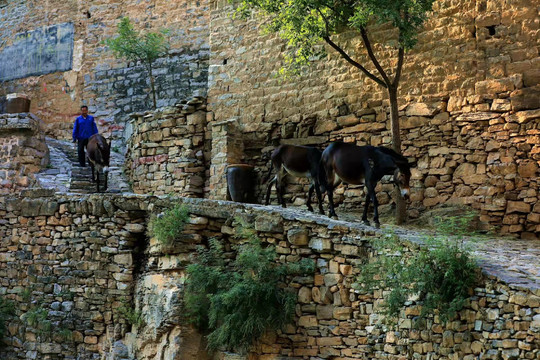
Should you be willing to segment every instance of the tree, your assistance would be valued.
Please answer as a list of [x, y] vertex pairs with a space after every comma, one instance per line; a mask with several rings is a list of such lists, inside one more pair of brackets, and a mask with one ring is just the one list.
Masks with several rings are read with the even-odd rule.
[[[418, 32], [432, 7], [434, 0], [241, 0], [236, 13], [246, 17], [256, 10], [267, 19], [266, 30], [277, 33], [288, 42], [289, 48], [286, 58], [290, 65], [297, 69], [308, 64], [313, 56], [322, 54], [326, 50], [319, 44], [326, 43], [351, 65], [359, 70], [387, 91], [390, 102], [390, 112], [392, 143], [394, 150], [401, 154], [401, 143], [398, 110], [398, 90], [404, 59], [404, 52], [415, 45]], [[382, 67], [373, 50], [367, 24], [373, 23], [385, 24], [390, 22], [397, 34], [395, 52], [397, 63], [392, 75]], [[376, 73], [369, 70], [352, 56], [350, 51], [339, 45], [335, 35], [347, 30], [355, 31], [359, 34], [369, 58], [376, 69]], [[397, 224], [402, 223], [405, 217], [405, 203], [397, 191], [396, 202], [397, 206], [396, 217]]]
[[118, 35], [114, 38], [105, 39], [104, 43], [112, 50], [116, 57], [128, 59], [128, 61], [141, 62], [148, 72], [150, 80], [154, 110], [157, 106], [155, 84], [155, 79], [153, 75], [153, 65], [158, 58], [167, 54], [169, 49], [169, 45], [167, 36], [168, 30], [162, 30], [158, 33], [150, 32], [142, 34], [136, 31], [128, 17], [123, 17], [118, 25]]

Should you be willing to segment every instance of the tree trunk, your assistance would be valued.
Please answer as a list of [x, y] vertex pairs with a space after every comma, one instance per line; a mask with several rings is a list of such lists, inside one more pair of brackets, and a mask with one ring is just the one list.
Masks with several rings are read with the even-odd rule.
[[156, 95], [155, 84], [155, 80], [152, 71], [152, 67], [150, 64], [148, 68], [149, 73], [151, 88], [153, 100], [153, 108], [156, 109], [157, 107]]
[[[398, 109], [397, 86], [389, 85], [387, 89], [388, 89], [389, 98], [390, 102], [390, 111], [391, 129], [392, 141], [393, 149], [401, 155], [401, 142], [400, 133], [399, 116]], [[399, 187], [395, 186], [396, 212], [396, 224], [398, 225], [403, 224], [406, 218], [406, 201], [402, 198]]]

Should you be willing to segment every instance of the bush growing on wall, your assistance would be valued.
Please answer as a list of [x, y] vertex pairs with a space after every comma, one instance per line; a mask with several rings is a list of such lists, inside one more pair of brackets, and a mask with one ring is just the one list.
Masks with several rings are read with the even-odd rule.
[[0, 297], [0, 339], [3, 339], [6, 334], [6, 324], [8, 320], [11, 316], [15, 314], [15, 309], [13, 304], [11, 301], [7, 300], [2, 297]]
[[196, 263], [187, 267], [188, 278], [186, 283], [185, 304], [188, 315], [198, 328], [208, 333], [208, 348], [212, 351], [219, 349], [231, 351], [245, 352], [251, 344], [267, 330], [280, 328], [292, 319], [296, 302], [296, 295], [280, 285], [287, 275], [313, 273], [314, 265], [312, 260], [304, 259], [295, 264], [278, 264], [274, 247], [264, 248], [255, 234], [244, 229], [242, 233], [249, 242], [239, 245], [237, 257], [231, 264], [227, 264], [223, 246], [217, 239], [210, 239], [208, 249], [198, 248]]
[[185, 225], [189, 219], [189, 213], [187, 207], [180, 205], [176, 205], [176, 206], [166, 211], [160, 216], [152, 217], [149, 223], [149, 235], [156, 238], [160, 242], [164, 244], [169, 244], [181, 234]]
[[386, 234], [382, 239], [378, 239], [372, 242], [376, 257], [370, 263], [363, 266], [356, 287], [365, 291], [372, 291], [376, 289], [390, 290], [388, 294], [384, 299], [383, 313], [391, 318], [397, 318], [408, 300], [416, 296], [421, 302], [420, 322], [433, 313], [438, 313], [442, 321], [447, 321], [463, 308], [477, 279], [477, 266], [470, 250], [465, 244], [463, 236], [466, 232], [467, 225], [470, 218], [466, 216], [461, 218], [452, 218], [447, 221], [442, 221], [440, 228], [445, 234], [441, 236], [433, 236], [426, 239], [425, 244], [412, 252], [393, 234]]

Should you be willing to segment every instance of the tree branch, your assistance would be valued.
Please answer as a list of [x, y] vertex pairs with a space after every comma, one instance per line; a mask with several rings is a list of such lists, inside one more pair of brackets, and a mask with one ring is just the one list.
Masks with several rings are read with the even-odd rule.
[[377, 60], [375, 56], [371, 47], [371, 44], [366, 32], [365, 28], [362, 27], [360, 31], [362, 38], [363, 41], [369, 56], [376, 68], [379, 72], [384, 80], [385, 85], [386, 84], [391, 85], [391, 83], [386, 73]]
[[398, 51], [398, 62], [396, 70], [396, 72], [392, 85], [395, 87], [397, 87], [399, 83], [402, 70], [402, 68], [404, 60], [404, 49], [401, 45]]
[[387, 83], [384, 81], [375, 76], [359, 63], [355, 61], [342, 49], [336, 44], [327, 36], [322, 38], [333, 48], [347, 61], [351, 64], [359, 69], [368, 77], [380, 85], [386, 88], [388, 87]]

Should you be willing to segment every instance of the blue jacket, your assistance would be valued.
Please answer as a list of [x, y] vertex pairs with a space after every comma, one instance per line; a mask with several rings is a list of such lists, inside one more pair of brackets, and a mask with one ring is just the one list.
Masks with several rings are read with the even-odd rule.
[[82, 140], [87, 139], [98, 132], [98, 130], [93, 116], [87, 115], [86, 119], [81, 115], [76, 118], [73, 129], [73, 140]]

